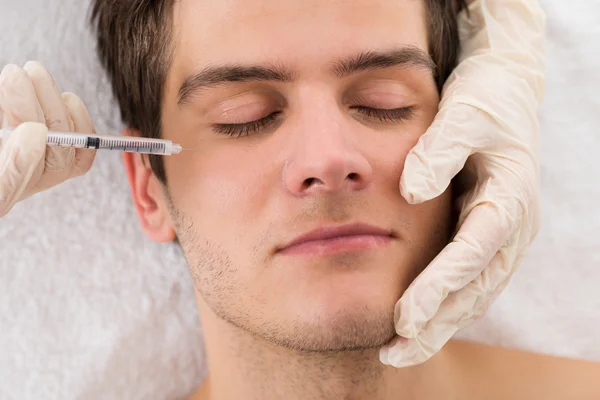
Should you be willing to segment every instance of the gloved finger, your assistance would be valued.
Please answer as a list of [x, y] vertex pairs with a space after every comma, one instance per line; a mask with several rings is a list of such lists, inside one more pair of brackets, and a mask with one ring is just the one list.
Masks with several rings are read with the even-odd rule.
[[449, 294], [458, 291], [479, 276], [502, 246], [506, 245], [512, 233], [512, 227], [505, 209], [494, 202], [482, 202], [475, 206], [467, 216], [459, 231], [454, 238], [417, 278], [412, 283], [397, 303], [395, 309], [396, 330], [399, 335], [408, 338], [416, 338], [422, 328], [437, 312], [439, 307]]
[[0, 74], [0, 106], [3, 112], [2, 128], [16, 128], [24, 122], [34, 122], [45, 123], [44, 114], [38, 100], [33, 84], [30, 79], [28, 74], [21, 68], [15, 65], [9, 64], [4, 68]]
[[[406, 158], [403, 172], [400, 181], [400, 192], [409, 204], [420, 203], [437, 197], [447, 189], [452, 179], [461, 171], [470, 155], [485, 148], [492, 143], [494, 139], [493, 130], [484, 128], [493, 126], [493, 118], [484, 111], [470, 105], [459, 103], [455, 103], [450, 106], [441, 108], [430, 128], [422, 135], [417, 143], [411, 150]], [[449, 103], [453, 100], [445, 99], [443, 103]]]
[[72, 131], [72, 126], [69, 125], [69, 116], [61, 95], [54, 80], [47, 70], [39, 62], [28, 61], [23, 68], [29, 76], [34, 88], [40, 105], [44, 114], [46, 124], [49, 130], [68, 132]]
[[[75, 132], [84, 133], [96, 133], [89, 113], [83, 102], [79, 97], [72, 93], [63, 93], [62, 98], [72, 121]], [[75, 154], [75, 160], [73, 166], [72, 177], [83, 175], [89, 171], [94, 161], [96, 153], [96, 150], [92, 149], [76, 149]]]
[[457, 323], [457, 332], [470, 325], [484, 315], [499, 296], [506, 288], [510, 282], [510, 277], [513, 275], [509, 275], [508, 277], [501, 282], [491, 294], [486, 294], [486, 297], [481, 298], [480, 304], [476, 310], [469, 310], [469, 312], [464, 314], [461, 319]]
[[12, 208], [16, 202], [24, 198], [23, 194], [26, 190], [29, 183], [38, 180], [44, 171], [47, 128], [45, 124], [29, 122], [22, 124], [4, 140], [0, 154], [0, 218], [7, 214]]
[[459, 291], [451, 294], [442, 304], [437, 313], [424, 327], [417, 337], [410, 339], [399, 336], [380, 350], [380, 360], [385, 364], [400, 368], [420, 364], [426, 361], [439, 351], [456, 333], [482, 316], [505, 288], [509, 282], [510, 272], [506, 273], [506, 267], [511, 261], [506, 259], [511, 252], [499, 251], [494, 257], [486, 270], [472, 282]]
[[[510, 246], [505, 247], [498, 251], [484, 271], [477, 277], [463, 288], [450, 294], [440, 306], [437, 313], [427, 325], [447, 330], [455, 325], [459, 330], [468, 325], [484, 313], [495, 298], [507, 285], [514, 270], [512, 267], [515, 262], [514, 249], [515, 243]], [[423, 340], [434, 341], [436, 337], [425, 329], [422, 333]]]
[[400, 336], [396, 335], [390, 342], [381, 348], [379, 354], [380, 362], [385, 365], [393, 366], [397, 368], [404, 367], [407, 362], [411, 365], [407, 358], [404, 354], [400, 352], [400, 349], [404, 349], [409, 341], [415, 339], [407, 339]]
[[[74, 128], [70, 126], [69, 115], [60, 93], [53, 78], [43, 66], [36, 62], [28, 62], [23, 68], [28, 74], [34, 86], [38, 100], [44, 113], [46, 124], [50, 130], [66, 132], [70, 132]], [[48, 176], [47, 182], [52, 185], [66, 179], [75, 160], [75, 149], [68, 147], [48, 147], [46, 157], [46, 169], [49, 175]]]

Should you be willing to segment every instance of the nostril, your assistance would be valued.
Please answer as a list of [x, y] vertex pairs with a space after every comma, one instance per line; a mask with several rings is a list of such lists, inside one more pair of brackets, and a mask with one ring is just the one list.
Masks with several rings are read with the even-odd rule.
[[315, 178], [307, 178], [306, 180], [305, 178], [304, 185], [305, 187], [309, 187], [314, 184]]
[[359, 181], [360, 179], [360, 178], [359, 174], [355, 173], [351, 173], [347, 176], [349, 177], [347, 178], [353, 181]]

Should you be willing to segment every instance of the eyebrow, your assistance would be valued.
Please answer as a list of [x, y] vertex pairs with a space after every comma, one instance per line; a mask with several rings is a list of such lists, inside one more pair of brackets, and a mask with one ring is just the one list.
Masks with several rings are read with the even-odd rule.
[[[277, 82], [288, 83], [294, 81], [295, 75], [292, 71], [280, 66], [246, 66], [235, 64], [231, 65], [210, 66], [197, 73], [190, 75], [184, 79], [178, 93], [178, 105], [186, 104], [194, 94], [219, 85], [232, 82], [242, 83], [257, 82]], [[413, 46], [408, 46], [388, 51], [379, 52], [375, 51], [363, 52], [351, 57], [336, 61], [331, 66], [330, 71], [335, 77], [342, 78], [360, 72], [395, 67], [409, 67], [427, 70], [435, 77], [436, 67], [432, 59], [425, 51]]]
[[436, 65], [428, 54], [424, 51], [416, 47], [409, 46], [394, 50], [385, 52], [379, 52], [371, 51], [361, 53], [351, 58], [338, 61], [333, 64], [332, 71], [337, 77], [341, 78], [358, 72], [395, 67], [410, 67], [427, 70], [435, 76]]

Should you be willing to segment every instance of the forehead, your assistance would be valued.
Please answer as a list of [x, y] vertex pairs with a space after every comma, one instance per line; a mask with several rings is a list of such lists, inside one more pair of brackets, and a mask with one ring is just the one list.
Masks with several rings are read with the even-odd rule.
[[191, 69], [218, 63], [254, 63], [292, 64], [301, 69], [359, 52], [412, 46], [427, 50], [426, 14], [423, 0], [191, 0], [182, 0], [175, 3], [173, 24], [175, 48], [172, 66], [183, 73], [189, 73]]

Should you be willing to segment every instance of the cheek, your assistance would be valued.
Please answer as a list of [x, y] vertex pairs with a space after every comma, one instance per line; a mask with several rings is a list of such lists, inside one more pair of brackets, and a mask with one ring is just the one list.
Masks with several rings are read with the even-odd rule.
[[223, 151], [213, 149], [209, 152], [187, 154], [178, 160], [172, 159], [166, 167], [171, 192], [173, 200], [180, 209], [193, 219], [198, 228], [204, 230], [209, 229], [217, 235], [219, 231], [224, 234], [255, 221], [260, 215], [268, 198], [269, 192], [273, 180], [266, 177], [261, 171], [265, 171], [260, 160], [245, 152], [234, 151], [230, 149]]
[[[405, 162], [408, 155], [411, 150], [417, 143], [422, 135], [428, 128], [431, 120], [428, 114], [428, 118], [420, 118], [404, 127], [399, 127], [397, 131], [389, 132], [386, 135], [376, 136], [371, 135], [371, 139], [369, 144], [365, 144], [362, 148], [369, 148], [369, 157], [376, 170], [381, 171], [386, 171], [385, 176], [385, 180], [394, 181], [399, 191], [399, 182], [404, 169]], [[370, 147], [371, 143], [374, 146]]]
[[450, 238], [451, 230], [453, 228], [451, 202], [452, 202], [451, 189], [449, 188], [438, 197], [421, 204], [409, 206], [411, 209], [413, 231], [416, 241], [425, 245], [425, 249], [430, 253], [437, 254], [448, 242]]

